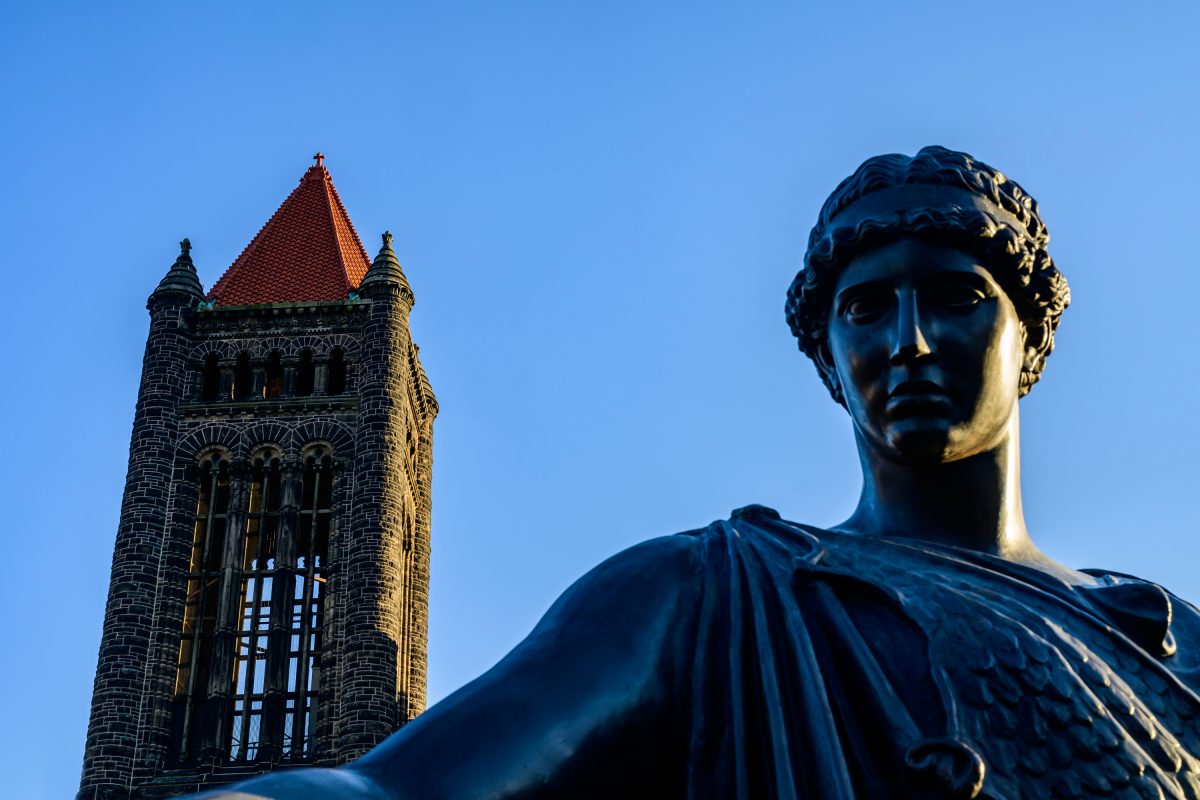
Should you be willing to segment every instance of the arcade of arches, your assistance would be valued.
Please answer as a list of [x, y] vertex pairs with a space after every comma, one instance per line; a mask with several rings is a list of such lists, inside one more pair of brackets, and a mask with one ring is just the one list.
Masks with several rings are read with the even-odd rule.
[[231, 363], [223, 363], [216, 353], [209, 353], [198, 368], [196, 399], [205, 402], [225, 400], [239, 401], [288, 397], [306, 397], [314, 395], [340, 395], [346, 392], [348, 385], [347, 359], [342, 347], [334, 347], [327, 357], [317, 357], [311, 349], [303, 349], [296, 358], [285, 358], [279, 350], [274, 350], [263, 360], [252, 359], [249, 353], [241, 351]]

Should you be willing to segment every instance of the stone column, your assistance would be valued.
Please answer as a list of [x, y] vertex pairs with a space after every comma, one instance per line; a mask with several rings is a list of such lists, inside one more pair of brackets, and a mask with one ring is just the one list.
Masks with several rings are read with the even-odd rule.
[[265, 395], [266, 373], [265, 367], [252, 367], [252, 377], [250, 395], [250, 399], [262, 399]]
[[204, 703], [200, 755], [203, 761], [221, 763], [226, 760], [232, 701], [234, 695], [233, 676], [235, 656], [241, 625], [241, 605], [242, 559], [244, 547], [250, 486], [253, 471], [246, 461], [237, 461], [231, 467], [230, 494], [223, 553], [216, 626], [213, 642], [207, 697]]
[[291, 397], [295, 396], [297, 380], [297, 368], [294, 364], [290, 365], [285, 361], [282, 397]]
[[[302, 487], [303, 471], [298, 458], [293, 455], [285, 459], [281, 476], [281, 496], [274, 579], [272, 585], [270, 626], [267, 643], [268, 658], [266, 668], [262, 742], [260, 746], [261, 759], [278, 760], [283, 756], [284, 720], [289, 674], [290, 636], [299, 529], [299, 505]], [[293, 744], [297, 734], [293, 730]]]
[[329, 373], [328, 360], [323, 357], [318, 359], [314, 357], [314, 385], [313, 396], [325, 396], [328, 392], [328, 383]]

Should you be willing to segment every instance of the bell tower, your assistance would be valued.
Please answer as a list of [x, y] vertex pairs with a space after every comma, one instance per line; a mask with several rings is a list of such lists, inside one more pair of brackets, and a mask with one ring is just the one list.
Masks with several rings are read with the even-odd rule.
[[359, 756], [424, 709], [429, 576], [432, 428], [438, 407], [408, 328], [414, 295], [394, 252], [390, 232], [371, 262], [318, 155], [296, 188], [206, 295], [196, 274], [189, 240], [149, 299], [150, 325], [133, 425], [128, 472], [116, 541], [78, 800], [167, 797], [215, 786], [277, 768], [303, 764], [338, 765]]

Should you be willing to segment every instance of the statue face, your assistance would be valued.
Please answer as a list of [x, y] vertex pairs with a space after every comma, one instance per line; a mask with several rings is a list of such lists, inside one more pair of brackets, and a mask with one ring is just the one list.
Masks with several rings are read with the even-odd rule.
[[991, 449], [1000, 443], [1015, 418], [1024, 349], [1022, 326], [1010, 299], [976, 258], [958, 250], [908, 236], [860, 254], [843, 269], [835, 288], [828, 329], [829, 363], [821, 366], [834, 371], [860, 439], [888, 459], [908, 463], [953, 462]]

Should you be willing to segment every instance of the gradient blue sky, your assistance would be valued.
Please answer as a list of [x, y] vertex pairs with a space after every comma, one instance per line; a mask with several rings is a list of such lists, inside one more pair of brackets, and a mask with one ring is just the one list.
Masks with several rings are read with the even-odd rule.
[[0, 405], [9, 450], [2, 462], [3, 547], [0, 760], [7, 797], [69, 798], [76, 789], [147, 319], [144, 301], [188, 235], [203, 283], [210, 287], [322, 150], [351, 217], [372, 254], [387, 227], [418, 298], [411, 325], [442, 408], [435, 435], [430, 695], [436, 700], [484, 669], [514, 644], [572, 579], [605, 556], [646, 537], [702, 525], [750, 501], [773, 505], [791, 519], [831, 525], [850, 512], [860, 484], [849, 424], [795, 348], [781, 306], [816, 211], [828, 191], [866, 156], [938, 143], [972, 152], [1014, 176], [1039, 199], [1074, 295], [1044, 380], [1023, 404], [1025, 502], [1031, 530], [1046, 551], [1069, 564], [1131, 571], [1200, 599], [1197, 475], [1197, 333], [1200, 104], [1199, 7], [1192, 3], [957, 3], [660, 3], [636, 2], [7, 4], [0, 42], [4, 190], [0, 195], [7, 356]]

